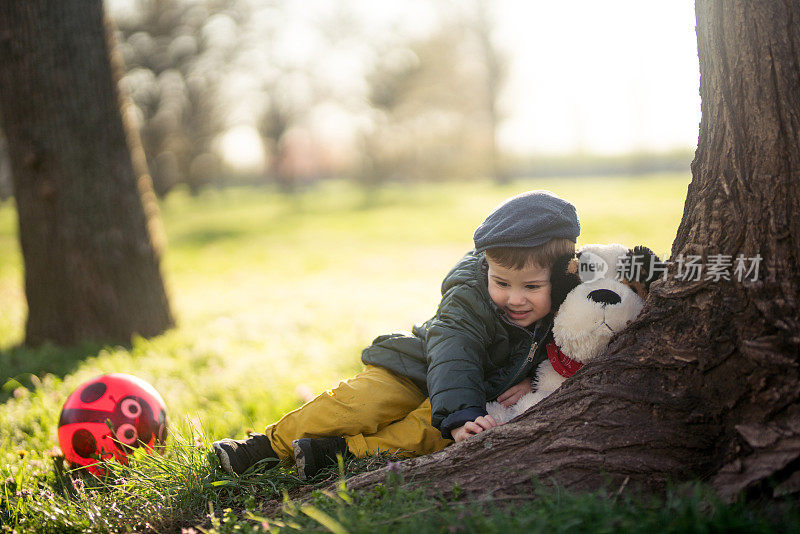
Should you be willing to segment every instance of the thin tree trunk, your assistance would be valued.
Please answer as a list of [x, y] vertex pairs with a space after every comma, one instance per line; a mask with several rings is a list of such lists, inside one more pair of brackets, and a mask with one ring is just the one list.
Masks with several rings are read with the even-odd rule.
[[132, 334], [151, 336], [162, 332], [173, 323], [159, 268], [159, 251], [152, 241], [148, 226], [157, 228], [158, 212], [137, 133], [123, 126], [116, 73], [109, 60], [113, 35], [107, 34], [101, 0], [75, 2], [56, 0], [1, 0], [0, 5], [0, 109], [8, 142], [19, 221], [20, 238], [25, 267], [25, 286], [29, 311], [26, 328], [26, 344], [35, 345], [47, 341], [65, 344], [87, 339], [129, 343]]
[[497, 140], [498, 128], [501, 121], [499, 103], [501, 90], [507, 71], [507, 65], [506, 58], [497, 47], [492, 36], [493, 24], [486, 0], [479, 0], [477, 4], [477, 17], [475, 22], [478, 41], [485, 72], [483, 102], [486, 115], [486, 133], [488, 148], [488, 168], [490, 178], [497, 183], [502, 185], [509, 182], [508, 177], [501, 174]]
[[[402, 468], [406, 483], [423, 484], [440, 491], [452, 490], [454, 484], [471, 493], [528, 492], [534, 477], [547, 484], [551, 479], [570, 488], [591, 489], [608, 483], [662, 489], [666, 482], [698, 477], [710, 481], [725, 498], [733, 499], [742, 491], [770, 490], [777, 494], [800, 491], [800, 314], [798, 307], [800, 280], [800, 5], [797, 1], [698, 0], [696, 10], [701, 75], [702, 123], [683, 217], [673, 247], [668, 281], [654, 283], [642, 316], [615, 340], [603, 358], [584, 367], [560, 389], [516, 422], [480, 434], [435, 455], [408, 461]], [[678, 260], [701, 254], [705, 266], [717, 262], [716, 254], [731, 256], [730, 281], [706, 280], [707, 270], [697, 282], [677, 280]], [[763, 257], [756, 280], [739, 282], [735, 273], [736, 257], [741, 254], [745, 258]], [[356, 488], [379, 481], [386, 475], [381, 471], [351, 479], [350, 486]]]

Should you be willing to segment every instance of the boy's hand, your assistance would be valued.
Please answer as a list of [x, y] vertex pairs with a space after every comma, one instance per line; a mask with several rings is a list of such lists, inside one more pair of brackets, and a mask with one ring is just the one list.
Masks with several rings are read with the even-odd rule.
[[451, 434], [456, 442], [460, 442], [469, 437], [476, 434], [493, 427], [498, 426], [498, 423], [489, 415], [479, 417], [474, 421], [465, 423], [466, 424], [451, 431]]
[[524, 395], [531, 392], [532, 390], [531, 380], [527, 378], [513, 386], [498, 396], [497, 401], [504, 406], [508, 407], [516, 403]]

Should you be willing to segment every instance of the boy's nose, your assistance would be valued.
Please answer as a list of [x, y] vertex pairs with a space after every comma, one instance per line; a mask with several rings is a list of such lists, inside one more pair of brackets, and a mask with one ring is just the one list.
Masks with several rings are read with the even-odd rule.
[[509, 297], [509, 305], [521, 305], [525, 303], [525, 298], [523, 293], [519, 292], [512, 292]]

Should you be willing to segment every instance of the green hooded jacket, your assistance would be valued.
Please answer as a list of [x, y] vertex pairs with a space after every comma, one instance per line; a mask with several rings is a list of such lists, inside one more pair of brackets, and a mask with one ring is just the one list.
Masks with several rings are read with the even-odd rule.
[[483, 253], [471, 252], [464, 256], [445, 278], [442, 285], [442, 298], [435, 316], [424, 323], [414, 325], [412, 332], [400, 332], [379, 336], [362, 354], [362, 362], [388, 369], [411, 379], [430, 397], [432, 406], [432, 425], [441, 430], [443, 437], [451, 438], [450, 431], [481, 415], [486, 415], [485, 404], [527, 376], [532, 376], [538, 364], [546, 358], [545, 341], [551, 334], [552, 314], [540, 320], [534, 332], [509, 322], [490, 298], [487, 285], [487, 265]]

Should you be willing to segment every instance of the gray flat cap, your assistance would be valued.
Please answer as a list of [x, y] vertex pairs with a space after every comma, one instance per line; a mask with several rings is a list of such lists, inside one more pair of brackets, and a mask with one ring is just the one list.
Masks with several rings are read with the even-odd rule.
[[580, 228], [575, 208], [572, 204], [545, 190], [538, 190], [523, 193], [508, 199], [495, 208], [476, 230], [473, 237], [476, 251], [480, 252], [490, 248], [503, 247], [531, 247], [540, 245], [554, 238], [567, 238], [575, 241], [580, 232]]

